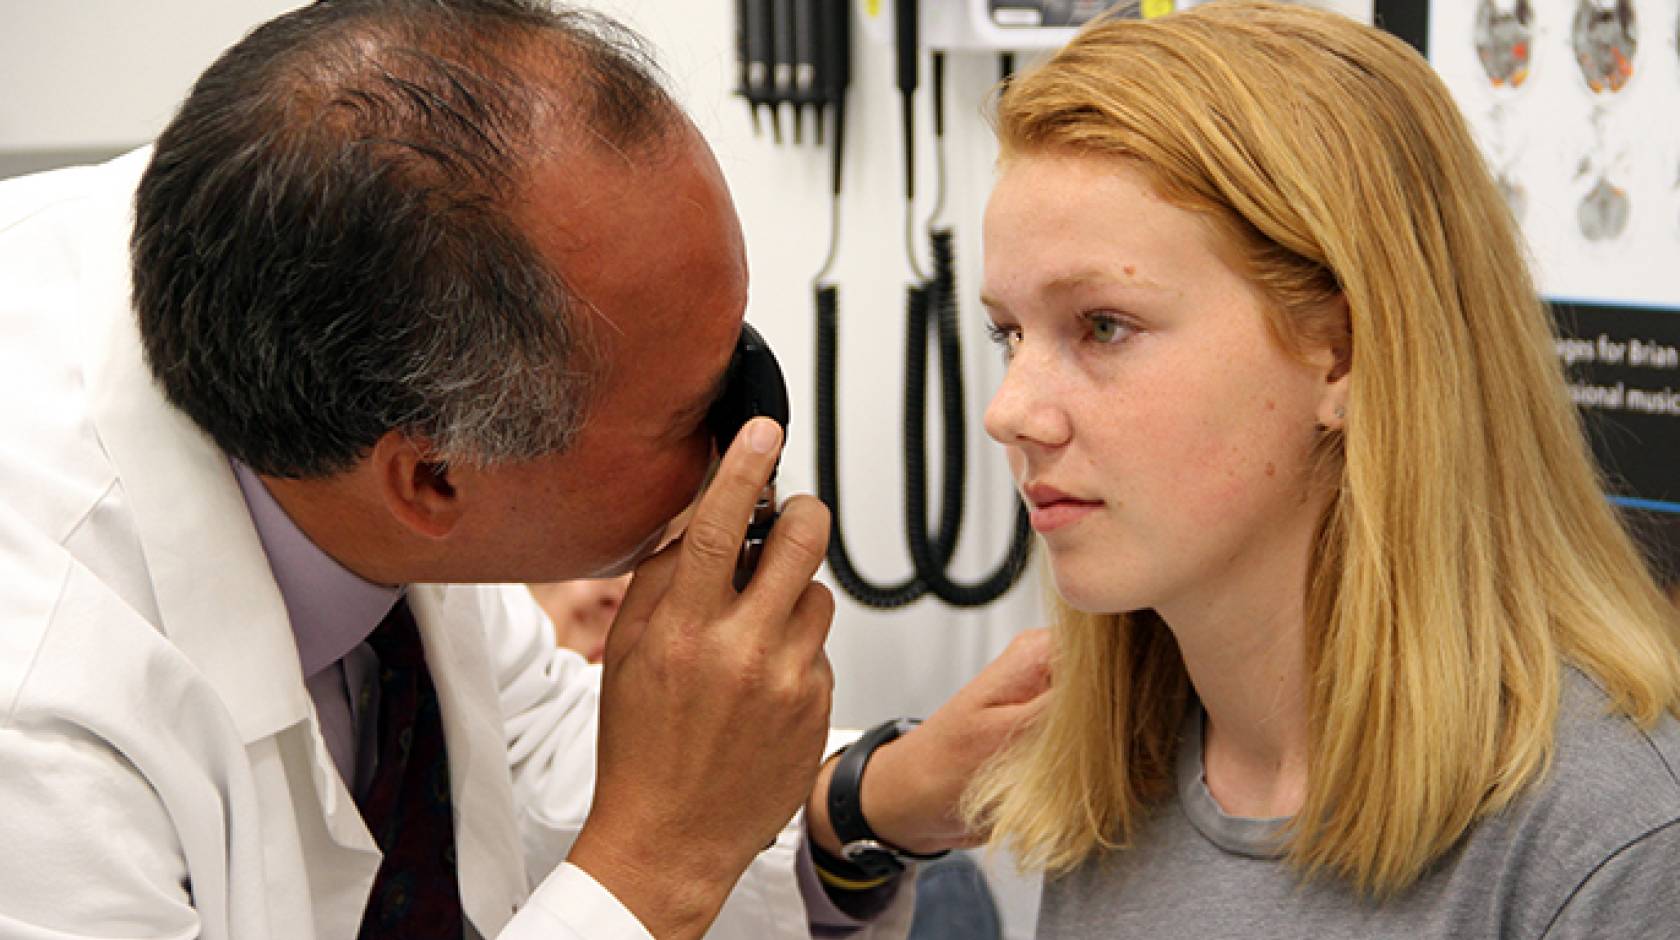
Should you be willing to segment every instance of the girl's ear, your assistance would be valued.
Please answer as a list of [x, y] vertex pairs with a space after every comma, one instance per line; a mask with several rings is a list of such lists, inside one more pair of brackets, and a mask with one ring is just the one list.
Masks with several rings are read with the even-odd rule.
[[1318, 421], [1323, 427], [1339, 430], [1345, 425], [1347, 409], [1349, 377], [1351, 369], [1351, 333], [1345, 296], [1339, 294], [1330, 302], [1336, 306], [1336, 314], [1344, 326], [1338, 333], [1339, 339], [1325, 351], [1325, 386], [1318, 410]]

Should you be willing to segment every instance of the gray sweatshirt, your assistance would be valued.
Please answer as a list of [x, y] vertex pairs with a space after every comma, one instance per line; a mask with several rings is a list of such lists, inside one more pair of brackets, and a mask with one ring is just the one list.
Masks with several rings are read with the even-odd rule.
[[1045, 884], [1038, 931], [1040, 940], [1128, 938], [1405, 938], [1680, 938], [1680, 724], [1668, 716], [1648, 733], [1609, 711], [1606, 694], [1582, 673], [1570, 668], [1566, 672], [1553, 769], [1504, 812], [1480, 822], [1409, 890], [1383, 904], [1361, 900], [1341, 883], [1323, 877], [1304, 886], [1274, 848], [1280, 821], [1239, 818], [1224, 815], [1204, 786], [1200, 711], [1187, 720], [1179, 751], [1177, 796], [1157, 809], [1132, 848], [1089, 863]]

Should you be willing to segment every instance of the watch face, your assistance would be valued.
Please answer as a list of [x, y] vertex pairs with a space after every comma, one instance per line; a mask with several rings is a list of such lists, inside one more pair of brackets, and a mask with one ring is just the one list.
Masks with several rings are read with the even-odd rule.
[[1528, 77], [1533, 46], [1533, 13], [1529, 0], [1518, 0], [1513, 4], [1503, 4], [1490, 0], [1480, 0], [1473, 32], [1474, 44], [1483, 69], [1493, 87], [1519, 88]]
[[1635, 56], [1638, 48], [1637, 15], [1633, 0], [1578, 0], [1571, 31], [1572, 47], [1587, 86], [1596, 94], [1619, 93], [1633, 75]]

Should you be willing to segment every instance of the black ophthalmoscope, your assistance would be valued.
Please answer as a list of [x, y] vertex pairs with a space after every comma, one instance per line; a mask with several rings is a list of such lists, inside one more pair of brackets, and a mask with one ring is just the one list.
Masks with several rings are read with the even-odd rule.
[[[783, 428], [784, 440], [790, 417], [787, 389], [779, 364], [762, 336], [748, 324], [743, 323], [739, 339], [727, 372], [723, 392], [708, 413], [707, 422], [720, 455], [725, 452], [745, 424], [754, 417], [762, 415], [774, 420]], [[779, 455], [768, 482], [759, 495], [737, 561], [733, 582], [736, 590], [743, 590], [756, 568], [771, 528], [777, 517], [776, 472], [779, 467]]]

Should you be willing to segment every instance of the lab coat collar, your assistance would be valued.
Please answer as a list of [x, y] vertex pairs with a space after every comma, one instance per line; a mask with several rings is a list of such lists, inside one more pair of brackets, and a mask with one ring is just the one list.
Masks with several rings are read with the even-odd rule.
[[[84, 309], [98, 312], [85, 366], [92, 422], [131, 503], [160, 614], [160, 628], [199, 668], [227, 706], [246, 745], [308, 718], [310, 706], [284, 605], [227, 458], [184, 414], [166, 402], [144, 363], [130, 297], [129, 255], [125, 238], [110, 250], [90, 255], [82, 283]], [[144, 148], [109, 165], [111, 185], [130, 188], [151, 154]]]
[[[286, 608], [227, 456], [188, 418], [165, 400], [144, 363], [130, 300], [129, 257], [125, 240], [120, 248], [90, 259], [83, 282], [85, 310], [106, 312], [90, 340], [85, 367], [92, 421], [131, 503], [158, 606], [161, 630], [199, 669], [225, 703], [246, 746], [309, 719], [312, 710]], [[482, 936], [496, 936], [528, 888], [523, 849], [512, 813], [514, 804], [494, 666], [490, 660], [478, 589], [416, 584], [408, 593], [440, 701], [455, 803], [458, 867], [464, 912]], [[311, 734], [312, 774], [327, 827], [336, 843], [355, 852], [372, 851], [372, 843], [318, 733]], [[149, 147], [114, 161], [108, 179], [129, 192], [151, 155]]]

